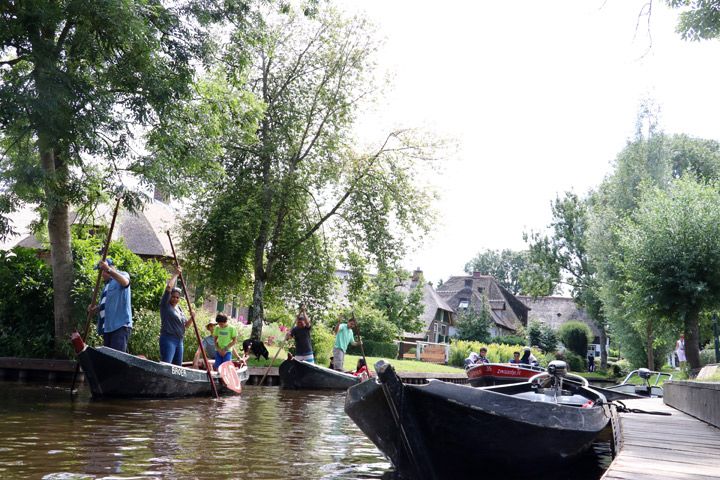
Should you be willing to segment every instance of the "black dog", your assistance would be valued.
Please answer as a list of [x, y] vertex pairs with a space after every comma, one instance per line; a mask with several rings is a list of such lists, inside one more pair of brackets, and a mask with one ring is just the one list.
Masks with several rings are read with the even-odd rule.
[[258, 361], [262, 355], [266, 360], [269, 359], [269, 353], [263, 342], [250, 339], [248, 339], [243, 341], [242, 345], [243, 351], [246, 354], [252, 353], [256, 358]]

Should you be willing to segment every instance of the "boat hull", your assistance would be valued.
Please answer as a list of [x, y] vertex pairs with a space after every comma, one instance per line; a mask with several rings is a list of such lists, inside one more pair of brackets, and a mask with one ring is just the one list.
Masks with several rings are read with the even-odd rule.
[[279, 369], [280, 384], [282, 388], [293, 389], [333, 389], [344, 390], [356, 384], [360, 383], [360, 378], [355, 376], [313, 364], [292, 359], [282, 362]]
[[[206, 371], [183, 367], [154, 361], [138, 357], [106, 347], [95, 348], [88, 346], [77, 356], [91, 390], [93, 397], [118, 398], [166, 398], [214, 395]], [[229, 393], [216, 373], [212, 374], [219, 393]], [[243, 384], [248, 378], [247, 368], [238, 369], [238, 375]]]
[[379, 381], [371, 380], [349, 389], [344, 410], [376, 446], [389, 458], [402, 475], [417, 479], [476, 478], [480, 464], [483, 472], [512, 473], [531, 472], [541, 466], [552, 466], [571, 459], [588, 449], [607, 423], [610, 416], [609, 408], [601, 400], [591, 408], [561, 405], [519, 398], [513, 395], [524, 390], [528, 384], [518, 384], [481, 389], [433, 380], [427, 385], [399, 385], [400, 395], [391, 394]]
[[544, 371], [544, 368], [515, 365], [489, 363], [491, 364], [482, 364], [476, 365], [467, 370], [468, 381], [472, 387], [481, 387], [514, 383], [524, 382], [535, 375]]

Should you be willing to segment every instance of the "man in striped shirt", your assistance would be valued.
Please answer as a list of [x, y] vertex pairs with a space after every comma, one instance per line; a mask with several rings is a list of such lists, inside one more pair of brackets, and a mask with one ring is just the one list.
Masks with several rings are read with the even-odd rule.
[[98, 316], [97, 331], [103, 338], [103, 346], [126, 352], [132, 328], [131, 293], [130, 284], [130, 277], [128, 273], [115, 269], [112, 258], [108, 258], [104, 261], [99, 262], [95, 268], [101, 270], [102, 279], [105, 283], [98, 305], [87, 307]]

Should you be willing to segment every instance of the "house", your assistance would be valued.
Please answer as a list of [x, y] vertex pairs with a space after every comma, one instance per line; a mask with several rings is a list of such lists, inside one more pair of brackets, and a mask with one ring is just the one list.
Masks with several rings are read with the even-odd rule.
[[[177, 224], [177, 212], [169, 205], [160, 200], [156, 194], [154, 199], [145, 204], [142, 211], [133, 213], [120, 208], [111, 240], [122, 240], [131, 251], [145, 260], [155, 259], [161, 263], [170, 271], [174, 262], [172, 251], [167, 233], [176, 230]], [[238, 301], [226, 303], [208, 294], [204, 299], [202, 308], [211, 312], [223, 312], [234, 318], [246, 317], [248, 308], [241, 308]], [[49, 259], [49, 246], [46, 241], [32, 234], [27, 234], [13, 245], [7, 247], [18, 246], [38, 250], [41, 257]], [[112, 206], [105, 206], [104, 210], [97, 212], [97, 217], [93, 220], [95, 226], [110, 224], [112, 217]], [[199, 292], [192, 284], [192, 280], [188, 280], [188, 292], [192, 300]], [[78, 217], [76, 213], [71, 212], [72, 224], [78, 224], [85, 220]]]
[[422, 302], [424, 306], [424, 310], [421, 316], [423, 323], [423, 330], [418, 333], [403, 332], [403, 340], [410, 342], [423, 341], [435, 343], [449, 343], [451, 337], [455, 334], [454, 317], [454, 313], [452, 309], [442, 297], [436, 292], [431, 283], [425, 282], [421, 270], [417, 269], [413, 272], [411, 279], [399, 288], [407, 292], [417, 287], [422, 282], [423, 295]]
[[451, 277], [437, 289], [437, 293], [455, 313], [456, 315], [467, 309], [473, 309], [477, 311], [484, 305], [488, 305], [494, 323], [490, 329], [490, 335], [495, 336], [513, 335], [519, 327], [527, 325], [528, 313], [528, 307], [500, 284], [492, 276], [484, 275], [476, 271], [472, 275]]
[[549, 326], [556, 331], [564, 323], [571, 321], [579, 321], [585, 323], [590, 327], [593, 336], [587, 350], [594, 350], [596, 358], [600, 356], [600, 332], [597, 326], [593, 320], [584, 309], [578, 307], [573, 298], [554, 296], [533, 298], [529, 296], [516, 296], [521, 301], [530, 309], [528, 322], [537, 321]]

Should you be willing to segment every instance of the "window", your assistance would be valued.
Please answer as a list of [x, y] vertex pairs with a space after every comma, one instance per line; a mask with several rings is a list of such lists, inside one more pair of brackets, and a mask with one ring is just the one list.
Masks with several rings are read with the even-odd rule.
[[465, 299], [461, 299], [458, 305], [458, 309], [467, 309], [469, 306], [469, 301]]
[[467, 288], [472, 288], [472, 279], [465, 279], [464, 282], [464, 286]]

